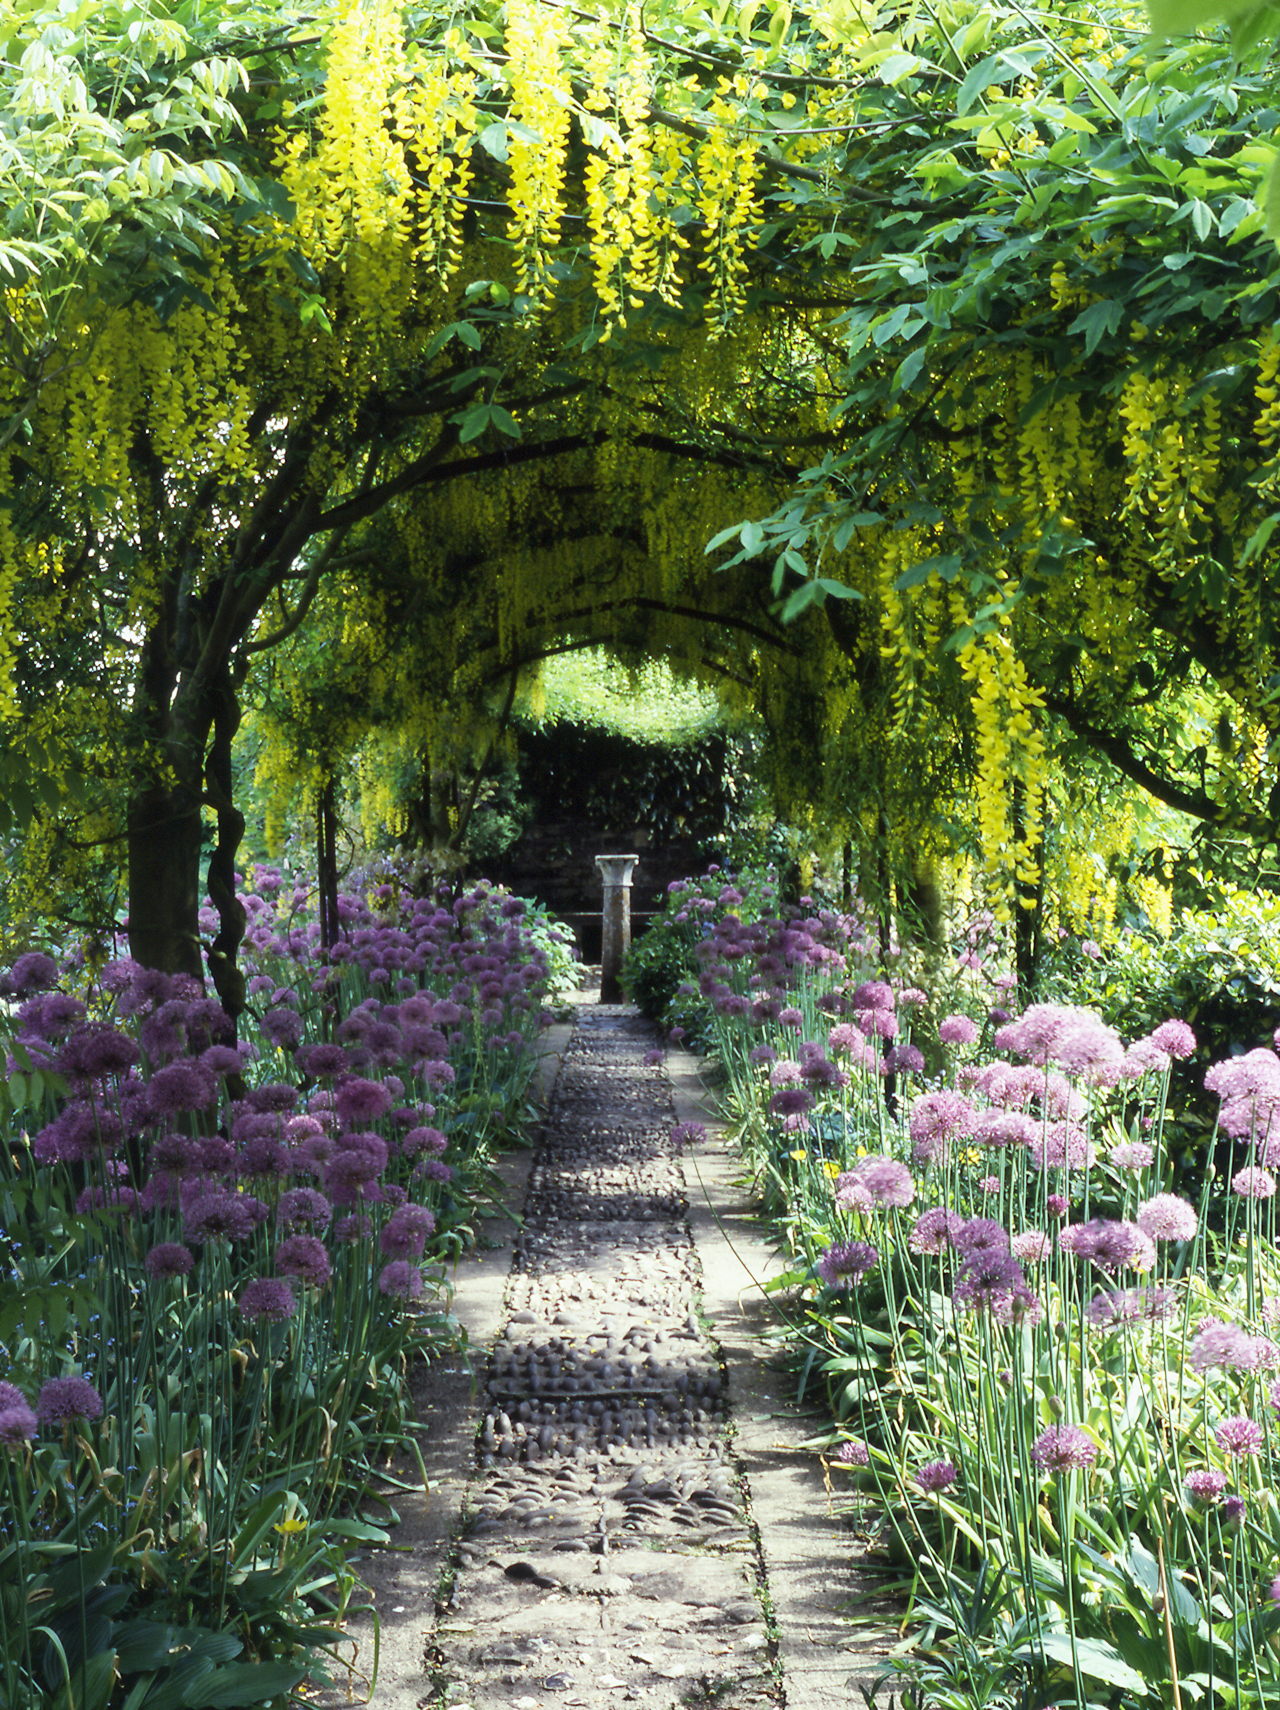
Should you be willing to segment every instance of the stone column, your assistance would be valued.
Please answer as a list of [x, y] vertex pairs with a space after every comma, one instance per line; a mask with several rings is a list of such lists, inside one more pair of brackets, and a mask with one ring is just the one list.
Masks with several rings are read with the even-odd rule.
[[638, 860], [636, 854], [596, 856], [596, 864], [601, 872], [603, 884], [602, 934], [602, 964], [600, 998], [601, 1004], [617, 1004], [625, 1001], [619, 978], [623, 960], [630, 943], [630, 894], [632, 873]]

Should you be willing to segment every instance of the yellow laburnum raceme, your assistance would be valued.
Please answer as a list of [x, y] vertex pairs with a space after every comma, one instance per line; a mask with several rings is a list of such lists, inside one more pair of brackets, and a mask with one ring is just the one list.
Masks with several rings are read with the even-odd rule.
[[538, 305], [548, 304], [554, 289], [552, 254], [558, 242], [564, 213], [564, 187], [572, 108], [569, 71], [563, 60], [570, 39], [567, 25], [558, 8], [542, 6], [535, 0], [508, 0], [505, 46], [512, 127], [507, 139], [510, 180], [506, 196], [512, 217], [511, 234], [516, 254], [516, 287]]

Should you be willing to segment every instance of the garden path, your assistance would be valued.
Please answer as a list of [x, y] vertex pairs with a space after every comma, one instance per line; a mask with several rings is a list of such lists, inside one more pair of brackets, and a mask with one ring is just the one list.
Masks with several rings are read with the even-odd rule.
[[[728, 1150], [716, 1138], [696, 1059], [670, 1051], [664, 1069], [644, 1064], [657, 1035], [631, 1008], [599, 1005], [584, 992], [573, 1023], [553, 1031], [545, 1078], [550, 1105], [536, 1152], [507, 1170], [508, 1204], [522, 1208], [522, 1225], [489, 1223], [479, 1252], [458, 1268], [456, 1310], [470, 1336], [470, 1367], [428, 1367], [415, 1390], [432, 1493], [426, 1502], [393, 1493], [402, 1519], [392, 1547], [361, 1562], [381, 1628], [375, 1709], [572, 1710], [714, 1704], [729, 1710], [836, 1710], [857, 1702], [895, 1636], [859, 1567], [860, 1542], [835, 1513], [819, 1457], [800, 1447], [817, 1422], [796, 1412], [789, 1377], [770, 1362], [773, 1313], [758, 1284], [771, 1265]], [[694, 1154], [671, 1143], [673, 1121], [704, 1120], [713, 1136]], [[352, 1628], [370, 1670], [371, 1622]]]

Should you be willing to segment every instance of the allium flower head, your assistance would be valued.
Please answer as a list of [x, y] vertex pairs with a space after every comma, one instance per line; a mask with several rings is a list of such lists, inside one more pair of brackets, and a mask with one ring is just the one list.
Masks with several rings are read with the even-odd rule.
[[1111, 1272], [1126, 1266], [1141, 1270], [1150, 1268], [1155, 1258], [1155, 1243], [1137, 1224], [1120, 1220], [1095, 1219], [1083, 1224], [1069, 1224], [1058, 1232], [1059, 1248], [1088, 1260], [1102, 1270]]
[[833, 1288], [847, 1287], [859, 1282], [878, 1263], [879, 1253], [875, 1246], [866, 1242], [855, 1241], [835, 1244], [828, 1248], [816, 1264], [816, 1272], [826, 1286]]
[[11, 1384], [0, 1384], [0, 1444], [10, 1448], [20, 1448], [34, 1438], [38, 1425], [37, 1416], [19, 1390]]
[[335, 1108], [341, 1121], [347, 1125], [375, 1120], [389, 1112], [394, 1101], [388, 1089], [380, 1083], [365, 1079], [353, 1078], [339, 1086], [335, 1095]]
[[1159, 1322], [1170, 1317], [1176, 1305], [1176, 1298], [1171, 1290], [1154, 1288], [1132, 1288], [1104, 1291], [1093, 1297], [1086, 1308], [1086, 1318], [1091, 1328], [1103, 1330], [1143, 1321]]
[[1240, 1197], [1260, 1200], [1272, 1197], [1276, 1191], [1276, 1177], [1268, 1170], [1258, 1166], [1247, 1166], [1239, 1171], [1232, 1179], [1232, 1191]]
[[939, 1041], [944, 1044], [968, 1045], [976, 1042], [979, 1035], [978, 1026], [965, 1014], [952, 1014], [943, 1018], [939, 1024]]
[[707, 1140], [707, 1133], [704, 1125], [696, 1120], [674, 1125], [671, 1131], [671, 1141], [678, 1146], [701, 1144]]
[[1252, 1371], [1264, 1364], [1271, 1345], [1266, 1338], [1253, 1336], [1239, 1325], [1226, 1323], [1216, 1318], [1207, 1318], [1200, 1323], [1187, 1348], [1186, 1363], [1192, 1370], [1202, 1374], [1215, 1367], [1228, 1371]]
[[938, 1494], [951, 1488], [956, 1482], [958, 1474], [955, 1464], [948, 1459], [925, 1464], [918, 1468], [913, 1477], [920, 1490], [928, 1494]]
[[961, 1215], [941, 1206], [934, 1206], [921, 1213], [908, 1238], [908, 1248], [914, 1253], [920, 1255], [938, 1255], [951, 1245], [964, 1227], [965, 1221]]
[[1198, 1217], [1195, 1209], [1189, 1202], [1173, 1194], [1158, 1194], [1145, 1202], [1138, 1211], [1136, 1221], [1139, 1227], [1155, 1241], [1186, 1241], [1194, 1238], [1198, 1229]]
[[863, 1440], [851, 1439], [842, 1443], [832, 1457], [833, 1461], [840, 1465], [864, 1467], [870, 1465], [870, 1452], [867, 1444]]
[[188, 1248], [181, 1243], [167, 1242], [154, 1245], [147, 1254], [144, 1263], [147, 1273], [155, 1280], [171, 1280], [188, 1275], [194, 1266], [194, 1257]]
[[1174, 1018], [1157, 1025], [1150, 1036], [1157, 1048], [1166, 1052], [1173, 1058], [1185, 1059], [1193, 1055], [1196, 1048], [1196, 1039], [1192, 1028], [1184, 1021]]
[[806, 1115], [814, 1107], [814, 1097], [807, 1089], [797, 1086], [785, 1086], [771, 1095], [768, 1106], [770, 1114], [783, 1117], [797, 1117]]
[[259, 1277], [248, 1282], [241, 1292], [238, 1303], [242, 1315], [251, 1321], [286, 1322], [296, 1315], [296, 1302], [291, 1285], [286, 1278]]
[[39, 1422], [52, 1425], [63, 1425], [78, 1419], [95, 1420], [103, 1414], [103, 1402], [96, 1388], [83, 1376], [72, 1375], [47, 1380], [39, 1392], [36, 1409]]
[[312, 1287], [323, 1289], [332, 1278], [332, 1265], [325, 1245], [317, 1236], [301, 1233], [286, 1237], [276, 1248], [275, 1259], [277, 1269], [285, 1276], [291, 1276]]
[[1216, 1441], [1224, 1453], [1238, 1459], [1257, 1454], [1262, 1448], [1264, 1435], [1261, 1425], [1247, 1416], [1240, 1415], [1226, 1418], [1216, 1426], [1214, 1433]]
[[381, 1271], [378, 1278], [378, 1288], [385, 1295], [410, 1302], [419, 1299], [423, 1292], [423, 1277], [417, 1266], [406, 1260], [392, 1260]]
[[910, 1120], [913, 1159], [921, 1163], [939, 1163], [943, 1161], [950, 1142], [967, 1137], [972, 1131], [975, 1113], [968, 1099], [956, 1092], [924, 1093], [913, 1102]]
[[1212, 1506], [1217, 1504], [1226, 1488], [1228, 1482], [1227, 1475], [1218, 1469], [1204, 1468], [1189, 1473], [1184, 1481], [1184, 1488], [1193, 1500], [1203, 1506]]
[[896, 1160], [882, 1156], [870, 1156], [858, 1161], [849, 1172], [839, 1178], [840, 1182], [851, 1181], [871, 1205], [886, 1207], [907, 1207], [915, 1200], [916, 1190], [909, 1168]]
[[1072, 1424], [1056, 1424], [1043, 1431], [1032, 1444], [1030, 1453], [1033, 1463], [1045, 1471], [1056, 1473], [1072, 1470], [1083, 1470], [1093, 1466], [1098, 1459], [1099, 1446], [1084, 1427]]
[[1154, 1159], [1154, 1148], [1149, 1143], [1138, 1141], [1130, 1141], [1114, 1146], [1108, 1155], [1108, 1161], [1118, 1167], [1135, 1173], [1150, 1166]]

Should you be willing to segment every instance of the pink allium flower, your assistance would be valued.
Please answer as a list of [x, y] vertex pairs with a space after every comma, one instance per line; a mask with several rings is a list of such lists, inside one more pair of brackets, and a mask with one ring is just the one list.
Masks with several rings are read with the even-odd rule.
[[1137, 1224], [1121, 1220], [1096, 1219], [1082, 1224], [1069, 1224], [1059, 1231], [1058, 1242], [1060, 1249], [1090, 1261], [1099, 1268], [1108, 1271], [1129, 1267], [1141, 1270], [1149, 1268], [1154, 1262], [1156, 1254], [1154, 1242]]
[[828, 1036], [828, 1049], [834, 1053], [851, 1054], [860, 1053], [866, 1045], [866, 1040], [861, 1030], [851, 1023], [843, 1022], [831, 1027]]
[[916, 1194], [915, 1184], [908, 1166], [888, 1157], [872, 1156], [858, 1161], [840, 1180], [850, 1178], [864, 1191], [870, 1204], [877, 1206], [906, 1207], [914, 1201]]
[[801, 1068], [799, 1062], [785, 1058], [777, 1060], [770, 1071], [769, 1078], [771, 1086], [777, 1088], [798, 1083], [801, 1077]]
[[674, 1126], [671, 1131], [671, 1141], [678, 1146], [700, 1144], [706, 1141], [707, 1135], [705, 1127], [701, 1122], [689, 1121]]
[[852, 1439], [843, 1442], [832, 1457], [834, 1462], [841, 1465], [864, 1467], [870, 1465], [870, 1452], [867, 1444], [863, 1440]]
[[1232, 1191], [1241, 1197], [1255, 1199], [1271, 1198], [1276, 1192], [1276, 1179], [1267, 1169], [1255, 1166], [1249, 1166], [1240, 1170], [1232, 1179]]
[[1204, 1468], [1189, 1473], [1184, 1481], [1184, 1488], [1194, 1501], [1203, 1506], [1212, 1506], [1217, 1504], [1226, 1488], [1228, 1482], [1227, 1475], [1218, 1469]]
[[1159, 1194], [1146, 1201], [1139, 1209], [1136, 1218], [1137, 1225], [1156, 1241], [1186, 1241], [1194, 1238], [1198, 1229], [1198, 1217], [1194, 1207], [1178, 1196], [1170, 1194]]
[[1034, 1229], [1027, 1229], [1013, 1236], [1010, 1243], [1011, 1251], [1023, 1264], [1033, 1264], [1042, 1262], [1048, 1258], [1052, 1245], [1049, 1236], [1044, 1232]]
[[963, 1014], [953, 1014], [945, 1017], [940, 1022], [938, 1031], [940, 1042], [944, 1044], [967, 1045], [973, 1044], [979, 1036], [979, 1030], [971, 1018]]
[[1246, 1416], [1233, 1416], [1223, 1420], [1214, 1430], [1215, 1440], [1224, 1453], [1238, 1459], [1257, 1454], [1262, 1449], [1264, 1434], [1260, 1424]]
[[1092, 1436], [1081, 1426], [1070, 1424], [1057, 1424], [1050, 1427], [1039, 1435], [1032, 1444], [1030, 1455], [1034, 1464], [1043, 1470], [1058, 1473], [1070, 1470], [1083, 1470], [1093, 1466], [1098, 1458], [1099, 1448]]
[[1196, 1049], [1196, 1040], [1193, 1030], [1186, 1022], [1173, 1018], [1158, 1025], [1149, 1036], [1157, 1048], [1166, 1052], [1172, 1057], [1182, 1059], [1190, 1057]]
[[1136, 1172], [1151, 1165], [1154, 1159], [1154, 1148], [1146, 1142], [1130, 1141], [1114, 1146], [1108, 1156], [1108, 1161], [1120, 1168]]
[[1232, 1371], [1254, 1371], [1270, 1362], [1272, 1345], [1266, 1337], [1255, 1337], [1238, 1325], [1226, 1323], [1216, 1318], [1207, 1318], [1200, 1323], [1187, 1348], [1186, 1364], [1200, 1375], [1214, 1367]]
[[975, 1113], [968, 1099], [956, 1092], [923, 1093], [913, 1103], [910, 1120], [910, 1132], [913, 1145], [912, 1156], [917, 1162], [930, 1163], [941, 1162], [951, 1140], [967, 1137], [972, 1131]]
[[1122, 1325], [1145, 1321], [1158, 1322], [1167, 1319], [1175, 1309], [1176, 1297], [1172, 1290], [1151, 1288], [1133, 1288], [1103, 1292], [1093, 1297], [1086, 1308], [1086, 1316], [1091, 1328], [1106, 1330]]
[[918, 1255], [938, 1255], [952, 1244], [964, 1228], [965, 1221], [962, 1216], [941, 1206], [936, 1206], [928, 1209], [920, 1215], [908, 1239], [909, 1250]]

